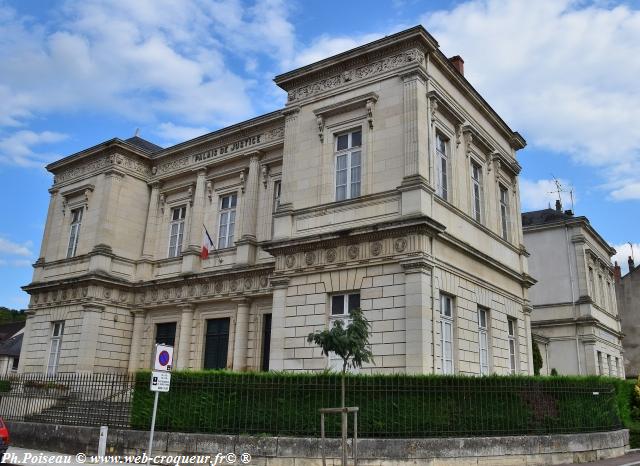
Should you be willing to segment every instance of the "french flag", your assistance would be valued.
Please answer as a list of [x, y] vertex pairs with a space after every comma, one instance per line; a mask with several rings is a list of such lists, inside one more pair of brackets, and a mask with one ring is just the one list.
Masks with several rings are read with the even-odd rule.
[[209, 252], [214, 248], [214, 244], [205, 226], [203, 224], [204, 231], [202, 245], [201, 252], [200, 256], [202, 260], [207, 259], [209, 256]]

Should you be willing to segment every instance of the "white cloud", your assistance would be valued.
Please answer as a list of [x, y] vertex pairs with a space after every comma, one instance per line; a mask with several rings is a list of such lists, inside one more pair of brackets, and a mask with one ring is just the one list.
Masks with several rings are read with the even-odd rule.
[[[548, 180], [544, 179], [538, 180], [530, 180], [522, 177], [519, 181], [521, 201], [523, 211], [536, 210], [544, 209], [550, 207], [555, 209], [555, 202], [558, 198], [557, 187], [554, 180]], [[571, 196], [569, 192], [573, 189], [571, 185], [567, 180], [559, 179], [562, 191], [561, 196], [564, 210], [573, 208], [571, 204]], [[576, 203], [576, 195], [574, 191], [573, 196], [573, 202]]]
[[0, 254], [7, 255], [19, 256], [28, 257], [32, 257], [33, 255], [32, 249], [33, 245], [31, 241], [27, 241], [23, 243], [17, 243], [2, 237], [0, 237]]
[[57, 157], [52, 154], [35, 152], [34, 147], [62, 141], [68, 137], [64, 134], [49, 131], [45, 131], [37, 133], [29, 130], [21, 130], [11, 134], [4, 138], [0, 138], [0, 163], [13, 164], [21, 166], [42, 166], [45, 162], [49, 162]]
[[[623, 244], [613, 245], [614, 249], [616, 250], [616, 254], [612, 258], [612, 263], [617, 262], [621, 269], [623, 275], [628, 273], [629, 269], [628, 264], [628, 258], [632, 255], [632, 251], [631, 246], [628, 242]], [[632, 243], [633, 247], [633, 255], [635, 262], [636, 266], [640, 265], [640, 243]]]
[[[281, 0], [259, 0], [250, 5], [234, 0], [135, 0], [68, 0], [56, 14], [40, 22], [20, 16], [9, 7], [0, 5], [0, 129], [4, 128], [3, 162], [27, 165], [40, 158], [29, 149], [29, 144], [19, 144], [28, 136], [34, 137], [36, 133], [16, 132], [18, 128], [27, 126], [34, 118], [60, 113], [87, 112], [120, 116], [142, 125], [154, 124], [159, 121], [172, 121], [175, 126], [193, 127], [227, 125], [254, 115], [257, 107], [250, 95], [264, 77], [260, 59], [278, 63], [290, 61], [295, 44], [293, 27], [288, 19], [289, 6]], [[237, 72], [232, 69], [234, 61], [246, 62], [247, 66]], [[45, 138], [53, 132], [40, 133], [40, 143], [56, 142]]]
[[539, 0], [535, 2], [504, 0], [473, 0], [461, 4], [451, 10], [424, 15], [422, 21], [439, 42], [442, 50], [448, 55], [461, 54], [465, 61], [465, 73], [470, 81], [514, 128], [523, 130], [530, 144], [570, 154], [576, 162], [600, 168], [602, 188], [608, 190], [613, 200], [640, 199], [640, 104], [640, 93], [637, 83], [640, 66], [640, 11], [624, 6], [590, 5], [574, 0]]
[[364, 34], [356, 36], [336, 36], [322, 35], [314, 40], [311, 45], [298, 51], [292, 62], [292, 66], [297, 67], [304, 66], [348, 50], [367, 43], [381, 38], [385, 34], [381, 33], [373, 33], [371, 34]]
[[155, 132], [162, 140], [170, 144], [172, 144], [189, 140], [210, 132], [210, 130], [205, 127], [191, 127], [175, 125], [173, 122], [165, 122], [160, 124], [159, 125]]

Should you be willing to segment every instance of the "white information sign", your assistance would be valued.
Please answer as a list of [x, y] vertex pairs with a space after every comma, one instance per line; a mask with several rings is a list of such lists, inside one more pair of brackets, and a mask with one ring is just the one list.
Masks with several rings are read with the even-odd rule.
[[153, 371], [151, 377], [150, 390], [158, 392], [169, 392], [170, 387], [171, 375], [168, 371]]
[[171, 371], [173, 363], [173, 347], [168, 345], [158, 344], [157, 343], [156, 348], [154, 362], [154, 371]]

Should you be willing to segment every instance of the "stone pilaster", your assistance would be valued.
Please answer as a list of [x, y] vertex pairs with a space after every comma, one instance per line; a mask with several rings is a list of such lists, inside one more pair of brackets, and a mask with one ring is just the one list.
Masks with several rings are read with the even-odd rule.
[[233, 360], [233, 370], [238, 371], [242, 371], [246, 370], [247, 366], [248, 331], [250, 302], [251, 301], [244, 299], [237, 301], [237, 310], [235, 328]]
[[275, 371], [282, 371], [284, 368], [284, 351], [285, 329], [285, 313], [289, 278], [279, 278], [277, 279], [272, 279], [271, 282], [273, 289], [272, 315], [271, 339], [269, 369]]
[[115, 235], [115, 224], [118, 200], [124, 174], [116, 170], [111, 170], [104, 173], [102, 182], [103, 186], [101, 196], [101, 203], [99, 207], [99, 220], [97, 226], [94, 245], [92, 251], [92, 255], [89, 266], [90, 271], [98, 271], [111, 272], [111, 260], [113, 256], [113, 246]]
[[144, 311], [137, 310], [132, 312], [134, 319], [131, 340], [130, 354], [128, 370], [131, 374], [140, 369], [140, 353], [143, 336], [145, 315]]
[[158, 217], [159, 190], [161, 185], [158, 181], [151, 184], [151, 190], [145, 230], [142, 255], [140, 263], [138, 262], [136, 274], [138, 279], [151, 279], [151, 262], [154, 258], [156, 249], [156, 245]]
[[[59, 198], [59, 191], [56, 189], [50, 189], [50, 200], [48, 208], [47, 217], [41, 246], [39, 256], [39, 258], [47, 259], [47, 248], [50, 244], [51, 229], [57, 203], [57, 199]], [[57, 258], [49, 258], [50, 260]]]
[[[531, 321], [531, 315], [533, 308], [527, 303], [523, 308], [524, 321], [525, 327], [525, 334], [527, 350], [527, 371], [528, 375], [534, 375], [534, 370], [532, 356], [533, 355], [532, 348]], [[521, 368], [520, 368], [522, 373], [522, 366]]]
[[191, 340], [193, 325], [193, 320], [194, 306], [191, 304], [187, 304], [179, 306], [182, 310], [181, 314], [179, 338], [177, 352], [177, 356], [175, 368], [182, 370], [190, 368], [190, 360]]
[[416, 69], [402, 76], [403, 84], [403, 125], [404, 177], [400, 188], [402, 192], [402, 215], [418, 214], [431, 215], [431, 209], [430, 196], [433, 191], [429, 184], [428, 129], [427, 118], [428, 114], [426, 92], [426, 75], [422, 69]]
[[432, 266], [422, 259], [402, 262], [405, 275], [405, 300], [406, 322], [406, 372], [410, 374], [425, 374], [433, 371], [432, 364], [433, 360], [431, 338], [432, 340], [433, 310], [431, 306], [431, 292]]
[[281, 187], [280, 206], [274, 214], [274, 239], [287, 237], [291, 236], [292, 224], [293, 195], [296, 190], [296, 153], [298, 149], [297, 138], [299, 130], [300, 107], [291, 107], [283, 111], [285, 118], [285, 132], [283, 152], [282, 180]]
[[251, 153], [248, 172], [245, 184], [245, 191], [243, 196], [241, 216], [242, 216], [241, 225], [241, 239], [236, 243], [237, 247], [237, 254], [236, 259], [238, 264], [252, 264], [255, 262], [256, 246], [256, 233], [258, 210], [259, 186], [260, 181], [259, 178], [260, 164], [259, 166], [260, 153]]
[[182, 273], [189, 273], [198, 272], [200, 268], [200, 257], [203, 227], [206, 177], [206, 169], [198, 169], [196, 184], [192, 206], [188, 214], [191, 218], [187, 218], [188, 229], [186, 229], [188, 237], [185, 238], [185, 244], [188, 245], [183, 252], [182, 259]]
[[[32, 325], [34, 321], [35, 311], [27, 310], [25, 312], [26, 318], [24, 330], [23, 335], [23, 342], [28, 342], [32, 341]], [[27, 351], [34, 351], [25, 344], [23, 344], [21, 350], [18, 366], [18, 373], [20, 374], [24, 372], [24, 367], [27, 360]], [[43, 372], [46, 371], [46, 367], [43, 363], [42, 370]]]
[[100, 331], [100, 323], [101, 315], [105, 308], [104, 306], [92, 304], [83, 304], [82, 317], [82, 328], [78, 348], [78, 357], [76, 367], [76, 372], [92, 372], [95, 367], [95, 361], [98, 338]]

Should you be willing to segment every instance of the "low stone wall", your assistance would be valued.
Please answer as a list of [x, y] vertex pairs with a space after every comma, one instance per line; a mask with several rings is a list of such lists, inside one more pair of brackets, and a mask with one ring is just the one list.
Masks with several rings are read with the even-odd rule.
[[[427, 466], [510, 465], [549, 465], [579, 463], [620, 456], [628, 450], [628, 430], [582, 434], [500, 437], [409, 439], [362, 439], [358, 440], [359, 466], [423, 465]], [[256, 437], [157, 432], [154, 438], [153, 455], [210, 455], [234, 453], [239, 457], [243, 452], [251, 455], [251, 465], [286, 466], [321, 466], [319, 439], [280, 437]], [[99, 428], [70, 426], [48, 425], [20, 422], [7, 422], [11, 435], [13, 445], [21, 447], [75, 454], [81, 451], [90, 455], [97, 452]], [[107, 454], [140, 454], [147, 449], [148, 432], [131, 430], [109, 429]], [[339, 465], [339, 440], [331, 439], [326, 442], [328, 465]]]

